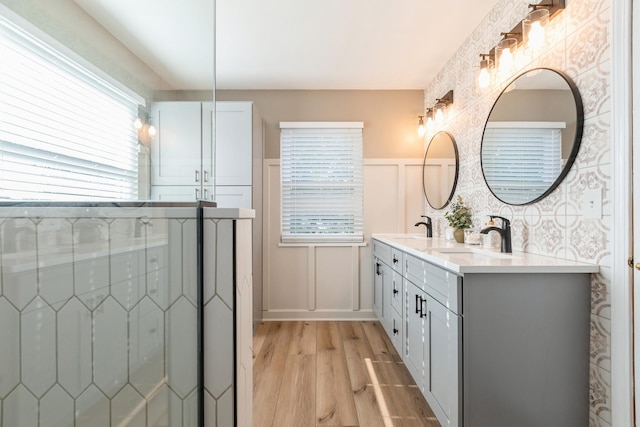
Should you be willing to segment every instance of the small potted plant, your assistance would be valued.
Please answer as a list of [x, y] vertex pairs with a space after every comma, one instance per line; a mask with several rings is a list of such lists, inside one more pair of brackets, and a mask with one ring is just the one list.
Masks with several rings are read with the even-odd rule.
[[453, 234], [455, 239], [459, 243], [464, 243], [464, 229], [469, 229], [472, 225], [472, 214], [470, 209], [464, 203], [460, 195], [458, 195], [456, 201], [451, 204], [449, 212], [446, 212], [444, 216], [447, 220], [450, 227], [455, 230]]

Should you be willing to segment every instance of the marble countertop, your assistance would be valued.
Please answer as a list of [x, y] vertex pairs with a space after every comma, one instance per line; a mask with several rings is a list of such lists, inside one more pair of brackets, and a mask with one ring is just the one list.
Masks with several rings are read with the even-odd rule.
[[598, 265], [515, 251], [511, 254], [501, 253], [499, 248], [485, 248], [480, 245], [467, 245], [437, 237], [427, 238], [422, 235], [400, 234], [373, 234], [372, 238], [387, 244], [433, 264], [460, 275], [467, 273], [596, 273], [600, 271]]

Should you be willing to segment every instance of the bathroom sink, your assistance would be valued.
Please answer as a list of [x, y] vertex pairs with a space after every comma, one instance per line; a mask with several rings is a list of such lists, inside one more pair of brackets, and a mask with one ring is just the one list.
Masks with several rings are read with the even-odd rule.
[[475, 248], [462, 247], [464, 248], [433, 248], [432, 251], [438, 252], [444, 254], [458, 254], [467, 256], [475, 258], [488, 258], [512, 259], [516, 258], [512, 254], [489, 251]]
[[412, 235], [402, 235], [400, 236], [395, 236], [394, 239], [401, 240], [405, 239], [408, 240], [424, 240], [428, 238], [424, 236]]

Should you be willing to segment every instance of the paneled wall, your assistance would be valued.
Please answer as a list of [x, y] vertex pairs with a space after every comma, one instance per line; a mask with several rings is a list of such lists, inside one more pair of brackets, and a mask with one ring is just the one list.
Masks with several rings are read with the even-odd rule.
[[423, 210], [422, 177], [422, 159], [365, 159], [364, 170], [364, 192], [365, 246], [313, 246], [309, 245], [293, 246], [280, 244], [280, 172], [279, 159], [266, 160], [264, 168], [264, 291], [263, 298], [264, 318], [269, 320], [286, 319], [373, 319], [372, 304], [372, 274], [370, 238], [371, 233], [409, 233], [424, 232], [424, 228], [417, 230], [414, 226]]
[[[473, 208], [475, 225], [483, 224], [491, 212], [512, 219], [514, 249], [528, 252], [600, 264], [602, 273], [592, 276], [590, 395], [591, 415], [590, 425], [594, 427], [611, 425], [610, 378], [610, 311], [611, 263], [610, 234], [611, 228], [610, 91], [610, 38], [609, 33], [611, 0], [567, 0], [567, 7], [551, 21], [546, 46], [539, 52], [520, 58], [514, 76], [531, 67], [546, 67], [564, 71], [578, 86], [584, 105], [585, 121], [582, 143], [577, 159], [566, 179], [550, 196], [539, 202], [528, 206], [508, 206], [495, 199], [484, 183], [479, 156], [484, 123], [495, 100], [510, 78], [504, 80], [485, 92], [477, 91], [474, 82], [474, 67], [479, 64], [479, 54], [487, 52], [500, 40], [500, 31], [508, 31], [528, 13], [527, 2], [516, 0], [501, 0], [480, 25], [445, 65], [437, 76], [425, 89], [425, 106], [432, 106], [437, 98], [453, 88], [455, 97], [448, 120], [442, 127], [453, 135], [458, 144], [461, 163], [457, 192]], [[583, 216], [583, 194], [586, 189], [601, 189], [603, 197], [603, 218], [589, 220]], [[425, 212], [435, 218], [434, 234], [442, 235], [445, 222], [443, 215], [447, 209], [436, 211], [425, 205]]]

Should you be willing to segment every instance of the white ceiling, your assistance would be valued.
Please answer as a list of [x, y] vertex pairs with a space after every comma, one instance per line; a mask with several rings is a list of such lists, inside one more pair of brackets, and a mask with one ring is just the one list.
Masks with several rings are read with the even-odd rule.
[[[495, 4], [498, 0], [457, 0], [453, 1], [417, 0], [318, 0], [216, 0], [216, 89], [424, 89]], [[124, 1], [102, 0], [75, 0], [92, 16], [177, 89], [210, 89], [213, 63], [211, 43], [213, 6], [211, 0], [136, 0]]]

